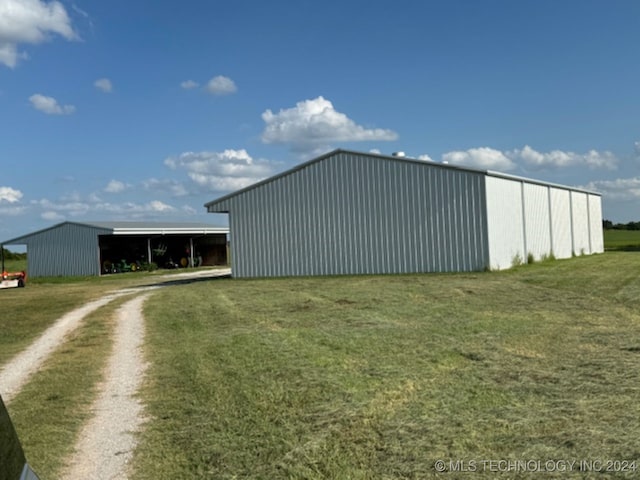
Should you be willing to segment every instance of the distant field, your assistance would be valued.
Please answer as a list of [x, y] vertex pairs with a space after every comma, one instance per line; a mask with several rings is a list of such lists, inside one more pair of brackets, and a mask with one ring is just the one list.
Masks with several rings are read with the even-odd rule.
[[604, 230], [604, 242], [606, 250], [621, 250], [640, 251], [640, 231], [636, 230]]
[[4, 266], [5, 266], [5, 270], [9, 272], [17, 272], [21, 271], [26, 270], [27, 266], [27, 264], [26, 260], [9, 260], [5, 259]]

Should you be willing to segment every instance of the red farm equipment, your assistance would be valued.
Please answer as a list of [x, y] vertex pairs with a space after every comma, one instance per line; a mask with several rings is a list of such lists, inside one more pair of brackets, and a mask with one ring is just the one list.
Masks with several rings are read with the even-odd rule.
[[1, 267], [2, 276], [0, 282], [0, 289], [9, 288], [20, 287], [24, 287], [26, 283], [26, 271], [16, 272], [9, 272], [5, 271], [4, 258], [4, 249], [0, 246]]

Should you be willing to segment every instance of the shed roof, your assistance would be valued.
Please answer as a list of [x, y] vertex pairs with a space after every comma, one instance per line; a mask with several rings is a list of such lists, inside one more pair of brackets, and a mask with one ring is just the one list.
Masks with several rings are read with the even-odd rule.
[[142, 222], [120, 221], [72, 222], [66, 221], [32, 233], [11, 239], [2, 242], [2, 244], [23, 244], [28, 242], [28, 239], [44, 232], [61, 227], [65, 225], [72, 225], [90, 228], [96, 228], [104, 230], [104, 234], [121, 235], [167, 235], [171, 234], [178, 235], [196, 235], [225, 234], [229, 233], [229, 227], [223, 227], [213, 226], [209, 224], [201, 223], [171, 222]]
[[361, 152], [343, 149], [337, 149], [323, 155], [297, 165], [292, 168], [268, 178], [226, 195], [205, 204], [204, 207], [211, 213], [215, 212], [226, 213], [225, 209], [217, 210], [216, 207], [230, 198], [237, 196], [288, 175], [333, 156], [341, 153], [364, 156], [387, 161], [402, 162], [406, 162], [423, 165], [427, 167], [433, 167], [478, 173], [489, 176], [502, 178], [529, 183], [553, 187], [597, 195], [602, 195], [598, 192], [590, 191], [585, 189], [558, 184], [512, 175], [490, 170], [485, 170], [468, 167], [422, 160], [405, 156], [376, 154], [368, 152]]

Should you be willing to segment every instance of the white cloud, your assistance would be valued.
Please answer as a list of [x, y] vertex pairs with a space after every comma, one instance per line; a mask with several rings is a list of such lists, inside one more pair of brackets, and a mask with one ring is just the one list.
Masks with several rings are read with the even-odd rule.
[[442, 155], [442, 161], [456, 165], [460, 165], [483, 169], [506, 170], [511, 170], [516, 167], [515, 163], [506, 156], [501, 151], [486, 147], [474, 148], [464, 151], [453, 151]]
[[163, 214], [175, 212], [176, 208], [161, 201], [155, 200], [144, 203], [127, 202], [119, 203], [100, 202], [95, 198], [85, 201], [73, 195], [66, 199], [62, 198], [58, 201], [54, 201], [47, 199], [41, 199], [30, 203], [35, 206], [40, 207], [43, 211], [41, 216], [45, 215], [50, 219], [58, 219], [62, 218], [86, 216], [90, 214], [97, 216], [107, 214], [116, 215], [120, 218], [141, 218], [159, 213]]
[[93, 208], [94, 211], [99, 212], [115, 214], [125, 216], [132, 218], [138, 218], [149, 214], [173, 212], [177, 209], [163, 202], [156, 200], [145, 203], [126, 202], [118, 204], [114, 204], [106, 202], [96, 204]]
[[304, 151], [310, 150], [319, 151], [329, 150], [328, 144], [335, 142], [374, 141], [392, 141], [398, 138], [397, 133], [386, 129], [369, 129], [359, 125], [342, 113], [335, 110], [331, 102], [321, 96], [314, 99], [298, 102], [295, 107], [282, 110], [275, 114], [271, 110], [267, 110], [261, 115], [266, 125], [262, 135], [263, 143], [275, 143], [290, 144], [295, 150]]
[[75, 107], [71, 105], [59, 105], [55, 98], [46, 96], [39, 94], [35, 94], [28, 98], [33, 106], [35, 108], [47, 114], [54, 115], [67, 115], [75, 112]]
[[112, 82], [107, 78], [102, 78], [100, 79], [99, 79], [94, 82], [94, 86], [98, 89], [106, 93], [108, 93], [112, 92], [113, 88]]
[[111, 193], [120, 193], [124, 191], [129, 188], [130, 188], [130, 185], [128, 185], [123, 182], [116, 180], [111, 180], [104, 189], [104, 192]]
[[192, 216], [193, 215], [197, 215], [199, 212], [199, 210], [197, 210], [191, 206], [189, 205], [184, 205], [181, 207], [181, 211], [185, 214]]
[[632, 178], [609, 180], [599, 180], [591, 182], [583, 187], [589, 190], [594, 190], [602, 193], [603, 197], [613, 200], [640, 200], [640, 177], [632, 177]]
[[6, 202], [9, 203], [15, 203], [19, 201], [23, 197], [23, 193], [21, 191], [8, 187], [2, 186], [0, 189], [0, 203]]
[[234, 93], [238, 90], [233, 80], [225, 76], [220, 75], [212, 78], [208, 83], [206, 87], [207, 91], [215, 95], [226, 95]]
[[192, 80], [187, 80], [182, 82], [181, 82], [180, 86], [184, 89], [193, 89], [198, 87], [199, 85], [200, 84]]
[[483, 169], [490, 169], [504, 171], [513, 170], [520, 164], [533, 169], [550, 168], [585, 167], [592, 169], [602, 168], [612, 170], [617, 168], [618, 159], [614, 154], [608, 151], [599, 152], [595, 150], [591, 150], [583, 154], [579, 154], [569, 151], [555, 150], [544, 153], [539, 152], [527, 145], [522, 148], [504, 152], [487, 147], [475, 148], [464, 151], [454, 151], [443, 154], [441, 159], [445, 162], [457, 165], [463, 165]]
[[427, 154], [422, 154], [417, 157], [420, 160], [432, 162], [435, 161]]
[[171, 206], [160, 201], [155, 200], [157, 201], [152, 201], [147, 204], [146, 203], [146, 208], [153, 212], [164, 212], [173, 211], [176, 209], [175, 208]]
[[68, 40], [73, 40], [78, 38], [72, 27], [70, 19], [63, 5], [57, 1], [46, 2], [41, 0], [0, 0], [0, 62], [11, 68], [15, 67], [19, 59], [26, 58], [26, 54], [18, 51], [18, 45], [22, 43], [37, 44], [50, 40], [54, 35], [59, 35]]
[[54, 211], [46, 211], [41, 213], [41, 218], [48, 221], [55, 222], [61, 221], [65, 219], [64, 215]]
[[165, 179], [160, 179], [152, 178], [142, 182], [143, 187], [148, 191], [169, 192], [172, 196], [177, 197], [188, 195], [188, 191], [186, 187], [182, 183], [175, 180]]
[[0, 216], [17, 216], [22, 215], [26, 213], [27, 209], [24, 205], [17, 205], [3, 206], [0, 202]]
[[616, 169], [618, 160], [614, 154], [608, 151], [600, 152], [595, 150], [591, 150], [584, 154], [580, 154], [569, 151], [554, 150], [546, 153], [541, 153], [526, 145], [522, 150], [517, 149], [506, 153], [512, 160], [521, 160], [528, 166], [534, 168], [541, 168], [550, 167], [555, 168], [578, 167], [587, 167], [591, 169], [605, 168], [611, 170]]
[[64, 216], [65, 213], [71, 216], [77, 216], [85, 214], [90, 210], [91, 206], [89, 203], [73, 198], [69, 198], [68, 200], [62, 199], [58, 202], [56, 202], [46, 199], [35, 200], [31, 202], [34, 205], [40, 207], [43, 211], [49, 215], [53, 215], [54, 212]]
[[229, 191], [243, 188], [264, 178], [269, 176], [273, 173], [274, 165], [266, 160], [254, 160], [244, 149], [238, 150], [229, 149], [222, 152], [185, 152], [176, 157], [170, 157], [165, 160], [164, 164], [173, 169], [181, 168], [186, 170], [189, 178], [199, 186], [211, 191]]

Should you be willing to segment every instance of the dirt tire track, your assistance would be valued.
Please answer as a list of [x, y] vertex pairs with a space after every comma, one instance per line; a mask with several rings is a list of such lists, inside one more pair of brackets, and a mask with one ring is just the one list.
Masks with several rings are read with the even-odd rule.
[[127, 469], [136, 445], [135, 433], [142, 427], [144, 420], [142, 403], [135, 397], [144, 377], [147, 366], [143, 358], [142, 346], [144, 341], [144, 319], [142, 306], [153, 290], [185, 281], [230, 275], [231, 269], [218, 269], [159, 276], [151, 285], [129, 288], [108, 294], [63, 316], [24, 350], [6, 364], [0, 372], [0, 391], [6, 404], [17, 395], [33, 374], [37, 372], [52, 353], [62, 345], [69, 334], [82, 325], [84, 318], [95, 310], [124, 295], [139, 294], [135, 298], [124, 303], [117, 311], [113, 351], [109, 358], [103, 382], [99, 386], [100, 393], [91, 408], [94, 415], [82, 428], [74, 453], [67, 461], [67, 466], [61, 478], [101, 480], [128, 479]]
[[9, 404], [31, 377], [42, 365], [53, 352], [63, 344], [66, 337], [81, 325], [86, 316], [117, 298], [128, 293], [123, 291], [111, 294], [86, 304], [64, 315], [38, 337], [34, 342], [8, 362], [0, 371], [0, 392], [5, 403]]
[[97, 480], [126, 479], [128, 465], [132, 457], [136, 443], [135, 434], [144, 422], [143, 407], [136, 395], [143, 380], [147, 365], [143, 358], [144, 325], [143, 304], [150, 294], [143, 294], [125, 303], [118, 310], [114, 333], [115, 343], [105, 373], [105, 381], [100, 386], [100, 393], [91, 409], [94, 415], [82, 430], [69, 466], [62, 478], [69, 479], [83, 478]]

